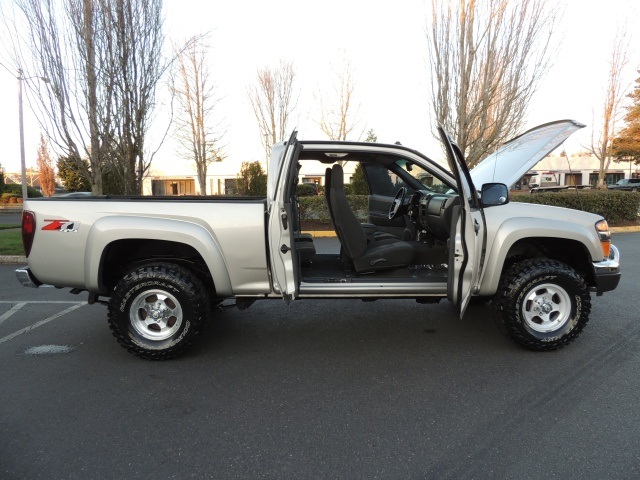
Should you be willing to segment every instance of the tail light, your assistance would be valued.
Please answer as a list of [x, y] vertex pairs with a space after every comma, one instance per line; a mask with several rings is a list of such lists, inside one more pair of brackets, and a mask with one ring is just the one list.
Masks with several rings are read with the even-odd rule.
[[35, 234], [36, 228], [36, 223], [35, 214], [30, 211], [23, 211], [22, 218], [22, 239], [26, 257], [29, 257], [33, 242]]

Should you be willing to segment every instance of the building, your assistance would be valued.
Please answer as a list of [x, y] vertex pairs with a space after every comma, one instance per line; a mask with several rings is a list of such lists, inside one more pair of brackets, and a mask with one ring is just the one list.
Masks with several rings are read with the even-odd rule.
[[[197, 195], [201, 194], [197, 176], [188, 162], [180, 162], [173, 168], [155, 169], [152, 165], [152, 170], [143, 181], [143, 195], [166, 195], [170, 196]], [[207, 170], [207, 190], [206, 195], [227, 195], [235, 193], [236, 179], [242, 165], [235, 162], [222, 161], [210, 164]], [[326, 165], [319, 162], [305, 162], [299, 173], [299, 183], [313, 183], [319, 186], [324, 186]], [[350, 183], [355, 170], [356, 164], [349, 161], [344, 167], [345, 176], [344, 183]], [[264, 169], [266, 173], [265, 163], [261, 162]]]
[[143, 195], [161, 195], [176, 196], [205, 194], [210, 195], [225, 195], [234, 193], [235, 181], [241, 167], [236, 163], [223, 161], [211, 163], [207, 170], [207, 191], [201, 193], [199, 183], [192, 164], [186, 161], [180, 161], [172, 166], [166, 166], [158, 168], [152, 164], [152, 169], [143, 181]]
[[[597, 184], [600, 161], [593, 155], [581, 154], [566, 157], [558, 155], [551, 155], [543, 159], [518, 182], [512, 188], [518, 190], [523, 189], [527, 189], [530, 178], [535, 175], [550, 173], [555, 174], [558, 180], [558, 185], [590, 185], [594, 188]], [[612, 184], [623, 178], [635, 178], [640, 177], [640, 167], [631, 163], [617, 163], [612, 161], [606, 175], [606, 184]]]

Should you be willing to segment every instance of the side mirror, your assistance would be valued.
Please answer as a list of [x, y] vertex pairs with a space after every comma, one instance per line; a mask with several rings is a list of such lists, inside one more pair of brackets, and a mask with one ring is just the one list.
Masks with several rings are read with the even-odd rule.
[[488, 183], [482, 185], [481, 194], [481, 202], [484, 207], [503, 205], [509, 203], [509, 189], [505, 184], [499, 183]]

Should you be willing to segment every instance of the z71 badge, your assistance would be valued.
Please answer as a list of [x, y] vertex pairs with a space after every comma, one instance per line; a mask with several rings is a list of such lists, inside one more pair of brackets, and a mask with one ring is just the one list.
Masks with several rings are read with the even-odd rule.
[[47, 231], [58, 231], [64, 233], [77, 233], [79, 226], [77, 222], [66, 220], [45, 220], [44, 221], [49, 223], [42, 227], [42, 230]]

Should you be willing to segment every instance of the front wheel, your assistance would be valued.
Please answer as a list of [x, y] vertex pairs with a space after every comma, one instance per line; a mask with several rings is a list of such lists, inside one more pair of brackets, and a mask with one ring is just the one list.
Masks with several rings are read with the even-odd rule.
[[570, 267], [560, 262], [547, 259], [532, 259], [519, 262], [510, 267], [503, 275], [494, 303], [499, 315], [498, 322], [504, 332], [514, 341], [524, 347], [532, 350], [543, 351], [559, 349], [571, 343], [582, 332], [588, 321], [591, 308], [590, 295], [587, 286], [581, 276]]
[[123, 277], [113, 290], [108, 309], [108, 321], [113, 334], [121, 345], [133, 354], [146, 359], [159, 360], [173, 358], [183, 353], [191, 344], [201, 330], [209, 309], [208, 297], [204, 285], [192, 272], [174, 264], [154, 263], [136, 268]]

